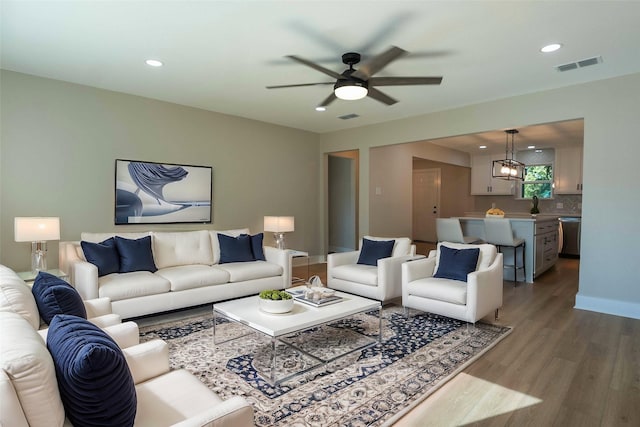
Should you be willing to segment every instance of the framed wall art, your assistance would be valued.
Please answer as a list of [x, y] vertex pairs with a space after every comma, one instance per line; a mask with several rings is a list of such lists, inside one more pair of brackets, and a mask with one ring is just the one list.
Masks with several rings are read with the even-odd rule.
[[115, 159], [115, 208], [114, 213], [116, 225], [147, 223], [159, 224], [164, 223], [211, 223], [212, 203], [212, 167], [149, 162]]

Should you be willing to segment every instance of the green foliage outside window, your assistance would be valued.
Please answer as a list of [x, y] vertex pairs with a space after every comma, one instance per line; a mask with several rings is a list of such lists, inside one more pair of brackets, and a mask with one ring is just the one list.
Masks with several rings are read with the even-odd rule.
[[541, 199], [548, 199], [552, 197], [553, 168], [549, 163], [545, 165], [533, 165], [525, 167], [525, 179], [522, 184], [521, 193], [523, 198], [532, 198], [534, 195]]

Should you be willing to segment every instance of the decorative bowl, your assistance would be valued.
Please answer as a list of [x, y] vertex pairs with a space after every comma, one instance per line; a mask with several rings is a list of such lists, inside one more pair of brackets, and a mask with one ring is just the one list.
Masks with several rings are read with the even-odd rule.
[[294, 302], [293, 298], [286, 300], [270, 300], [259, 298], [259, 308], [263, 311], [268, 313], [279, 314], [290, 312], [293, 308]]

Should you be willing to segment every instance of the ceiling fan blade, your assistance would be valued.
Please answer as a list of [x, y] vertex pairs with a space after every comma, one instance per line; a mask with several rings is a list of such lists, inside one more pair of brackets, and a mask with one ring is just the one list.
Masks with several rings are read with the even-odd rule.
[[392, 105], [398, 102], [394, 99], [380, 91], [374, 88], [370, 87], [369, 86], [368, 93], [367, 97], [368, 96], [374, 99], [387, 105]]
[[371, 58], [358, 67], [358, 70], [352, 73], [351, 76], [363, 80], [368, 80], [373, 75], [394, 60], [403, 55], [409, 53], [406, 51], [396, 46], [392, 46], [384, 52]]
[[369, 85], [380, 86], [390, 86], [413, 85], [438, 85], [442, 82], [442, 77], [374, 77], [368, 80]]
[[336, 96], [333, 91], [329, 96], [318, 105], [320, 107], [325, 107], [327, 106], [335, 100], [338, 98]]
[[281, 88], [300, 87], [310, 86], [323, 85], [333, 85], [336, 83], [334, 82], [321, 82], [317, 83], [312, 83], [300, 84], [282, 85], [266, 86], [267, 89], [275, 89]]
[[294, 55], [288, 55], [286, 57], [303, 64], [332, 77], [336, 79], [343, 79], [344, 77], [338, 73], [323, 67], [313, 62], [307, 60], [303, 58], [298, 57]]

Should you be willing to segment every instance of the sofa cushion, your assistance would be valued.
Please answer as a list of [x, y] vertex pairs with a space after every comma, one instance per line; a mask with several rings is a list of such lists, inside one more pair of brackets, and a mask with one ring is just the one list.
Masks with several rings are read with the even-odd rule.
[[435, 278], [442, 278], [462, 281], [466, 282], [468, 274], [476, 270], [480, 250], [479, 248], [461, 249], [456, 249], [445, 246], [439, 247], [440, 253], [439, 263], [436, 271], [434, 275]]
[[0, 265], [0, 309], [6, 309], [20, 315], [27, 320], [34, 330], [38, 330], [40, 323], [40, 317], [36, 303], [31, 290], [15, 272], [6, 266]]
[[[366, 239], [374, 241], [385, 241], [394, 240], [394, 245], [393, 250], [391, 256], [393, 257], [411, 255], [411, 246], [412, 242], [411, 239], [404, 237], [399, 238], [385, 237], [364, 236], [363, 239]], [[363, 242], [361, 239], [360, 246], [362, 248]]]
[[264, 254], [263, 245], [263, 240], [264, 236], [263, 233], [258, 233], [258, 234], [250, 236], [251, 240], [251, 247], [254, 259], [258, 261], [265, 261], [266, 259]]
[[155, 272], [157, 269], [154, 262], [151, 244], [151, 236], [148, 236], [133, 240], [115, 236], [116, 244], [120, 257], [120, 273], [125, 273], [137, 271], [146, 271]]
[[109, 297], [112, 301], [116, 301], [138, 297], [170, 292], [170, 282], [165, 278], [157, 274], [146, 271], [137, 271], [137, 272], [113, 274], [99, 278], [99, 297]]
[[466, 283], [457, 280], [443, 279], [423, 278], [409, 283], [407, 288], [408, 294], [425, 298], [435, 300], [462, 305], [466, 305], [467, 297], [467, 288]]
[[223, 270], [209, 266], [201, 265], [185, 265], [160, 269], [155, 274], [165, 278], [170, 282], [170, 287], [171, 291], [176, 291], [207, 286], [228, 283], [230, 278], [229, 273]]
[[174, 425], [188, 418], [220, 405], [222, 401], [216, 394], [212, 392], [195, 376], [182, 369], [178, 369], [136, 385], [136, 389], [138, 400], [138, 411], [135, 425], [158, 426]]
[[100, 277], [109, 274], [119, 272], [120, 268], [120, 258], [114, 237], [110, 238], [98, 243], [83, 241], [80, 242], [85, 259], [89, 262], [95, 265], [98, 269], [98, 276]]
[[41, 427], [62, 426], [65, 420], [65, 414], [58, 388], [53, 360], [43, 340], [29, 322], [17, 313], [9, 312], [0, 312], [0, 369], [6, 373], [18, 397], [27, 421], [31, 427]]
[[251, 262], [227, 263], [217, 265], [214, 268], [228, 272], [230, 282], [238, 282], [282, 275], [283, 271], [282, 267], [279, 265], [263, 261], [255, 261]]
[[333, 268], [331, 273], [334, 278], [368, 285], [377, 286], [378, 282], [378, 268], [374, 266], [362, 264], [346, 264], [348, 265], [343, 265]]
[[443, 246], [456, 249], [463, 249], [478, 248], [480, 251], [476, 270], [483, 270], [488, 268], [493, 262], [497, 254], [497, 249], [494, 245], [488, 244], [463, 244], [447, 242], [441, 242], [437, 244], [436, 257], [436, 263], [434, 271], [437, 271], [439, 263], [440, 253], [439, 249]]
[[47, 346], [53, 358], [61, 396], [67, 416], [74, 425], [87, 427], [111, 425], [124, 426], [133, 426], [136, 413], [137, 402], [134, 383], [125, 358], [115, 341], [99, 328], [86, 320], [75, 316], [59, 315], [52, 320], [47, 337]]
[[151, 232], [120, 232], [116, 233], [112, 232], [106, 233], [101, 233], [81, 232], [81, 240], [95, 243], [100, 242], [112, 237], [119, 236], [128, 239], [137, 239], [151, 235]]
[[156, 267], [159, 269], [176, 266], [192, 265], [196, 264], [209, 265], [213, 265], [213, 256], [209, 232], [205, 230], [200, 231], [178, 232], [154, 232], [152, 236], [153, 246], [153, 253]]
[[391, 256], [395, 242], [394, 240], [370, 240], [363, 237], [362, 245], [357, 263], [366, 265], [377, 266], [377, 261], [383, 258], [387, 258]]
[[51, 274], [42, 271], [38, 273], [32, 287], [32, 292], [36, 302], [41, 317], [44, 322], [49, 324], [54, 316], [58, 314], [68, 314], [81, 317], [86, 319], [87, 316], [85, 307], [79, 294], [72, 286], [65, 281]]
[[253, 255], [250, 236], [246, 234], [242, 234], [236, 237], [233, 237], [222, 234], [218, 234], [218, 237], [220, 249], [220, 264], [226, 263], [254, 261], [254, 257]]
[[211, 242], [212, 251], [213, 257], [213, 264], [218, 264], [220, 261], [220, 247], [218, 238], [218, 234], [223, 234], [229, 236], [235, 237], [241, 234], [249, 234], [249, 228], [244, 228], [242, 229], [233, 229], [221, 231], [211, 230], [209, 231]]

